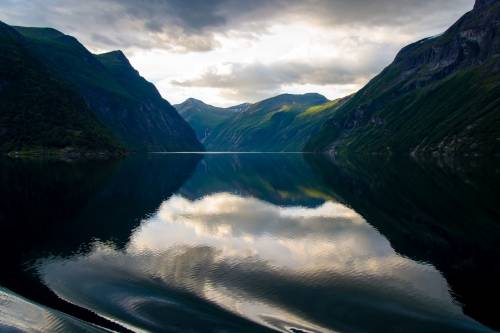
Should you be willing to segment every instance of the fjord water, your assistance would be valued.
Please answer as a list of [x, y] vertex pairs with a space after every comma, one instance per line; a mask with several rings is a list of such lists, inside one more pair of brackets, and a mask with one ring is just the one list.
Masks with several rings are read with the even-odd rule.
[[492, 332], [500, 327], [495, 305], [499, 299], [500, 209], [497, 204], [500, 174], [497, 170], [479, 165], [408, 161], [336, 161], [313, 155], [287, 154], [233, 154], [223, 155], [154, 154], [145, 156], [133, 156], [121, 161], [75, 162], [5, 160], [0, 162], [0, 207], [2, 272], [0, 282], [0, 330], [55, 331], [102, 331], [102, 327], [117, 331], [228, 332]]

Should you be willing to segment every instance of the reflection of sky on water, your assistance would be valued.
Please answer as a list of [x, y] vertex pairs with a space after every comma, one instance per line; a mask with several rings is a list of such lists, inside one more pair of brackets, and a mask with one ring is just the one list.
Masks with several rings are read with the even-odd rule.
[[432, 266], [415, 262], [397, 255], [383, 236], [354, 211], [338, 203], [327, 202], [315, 208], [281, 207], [252, 198], [225, 193], [210, 194], [194, 202], [177, 195], [164, 202], [155, 215], [145, 220], [132, 236], [125, 250], [117, 250], [110, 244], [96, 244], [89, 253], [66, 258], [49, 258], [39, 262], [39, 271], [43, 281], [62, 298], [92, 310], [133, 329], [160, 330], [182, 330], [203, 328], [207, 331], [254, 331], [256, 326], [233, 315], [238, 315], [265, 326], [281, 330], [292, 328], [313, 331], [379, 331], [399, 329], [406, 332], [489, 331], [462, 314], [460, 306], [454, 303], [445, 280]]

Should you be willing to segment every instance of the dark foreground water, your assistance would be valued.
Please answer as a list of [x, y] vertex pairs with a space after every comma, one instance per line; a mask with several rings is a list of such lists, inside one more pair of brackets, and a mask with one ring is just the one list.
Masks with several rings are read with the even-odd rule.
[[492, 332], [500, 328], [499, 300], [500, 296], [500, 174], [495, 162], [472, 165], [381, 160], [337, 162], [313, 155], [172, 155], [135, 156], [118, 162], [80, 162], [0, 161], [0, 331], [61, 332], [129, 331], [176, 332]]

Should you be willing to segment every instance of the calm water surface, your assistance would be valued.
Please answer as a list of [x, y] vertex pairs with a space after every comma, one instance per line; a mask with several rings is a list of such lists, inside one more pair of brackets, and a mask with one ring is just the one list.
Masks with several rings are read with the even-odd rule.
[[194, 155], [156, 154], [113, 162], [80, 162], [0, 161], [0, 220], [1, 226], [0, 331], [83, 332], [115, 331], [192, 332], [494, 332], [500, 327], [498, 312], [500, 240], [499, 170], [473, 165], [457, 165], [403, 161], [338, 162], [311, 155]]

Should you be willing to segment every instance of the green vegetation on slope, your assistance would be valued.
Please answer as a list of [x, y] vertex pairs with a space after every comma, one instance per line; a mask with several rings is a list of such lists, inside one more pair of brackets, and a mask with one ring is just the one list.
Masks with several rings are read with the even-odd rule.
[[318, 94], [292, 95], [287, 94], [278, 96], [253, 104], [249, 109], [230, 118], [215, 128], [205, 141], [208, 150], [231, 151], [296, 152], [301, 151], [307, 141], [331, 115], [337, 106], [341, 105], [346, 101], [328, 101], [325, 97]]
[[201, 101], [191, 98], [180, 104], [174, 105], [174, 106], [182, 117], [189, 123], [194, 130], [199, 140], [203, 142], [213, 129], [215, 128], [223, 122], [236, 114], [247, 109], [251, 104], [242, 104], [237, 106], [226, 108], [221, 108], [206, 104]]
[[318, 105], [310, 107], [303, 112], [300, 116], [303, 117], [311, 116], [315, 116], [322, 112], [327, 111], [335, 107], [336, 107], [340, 100], [332, 100], [334, 101], [329, 101], [325, 103]]
[[107, 129], [99, 123], [80, 96], [73, 90], [50, 74], [44, 66], [32, 56], [26, 47], [24, 38], [12, 28], [0, 22], [0, 151], [7, 152], [38, 153], [42, 152], [53, 153], [69, 148], [84, 153], [114, 153], [123, 150]]
[[[355, 117], [352, 105], [340, 109], [315, 138], [309, 143], [309, 147], [320, 147], [327, 148], [329, 143], [335, 142], [337, 153], [356, 152], [382, 153], [387, 152], [401, 153], [412, 152], [417, 154], [426, 152], [455, 154], [459, 153], [482, 154], [500, 154], [500, 134], [496, 125], [500, 123], [500, 115], [497, 111], [500, 106], [500, 73], [491, 71], [488, 66], [461, 71], [450, 77], [424, 88], [399, 96], [387, 101], [383, 105], [370, 115], [370, 120]], [[364, 122], [361, 126], [354, 125], [355, 121]], [[338, 125], [352, 123], [351, 128]]]
[[130, 64], [122, 52], [118, 51], [97, 55], [91, 53], [73, 37], [65, 35], [53, 29], [16, 27], [15, 29], [27, 40], [26, 46], [46, 67], [50, 72], [60, 80], [68, 84], [80, 94], [97, 118], [108, 127], [119, 140], [129, 149], [143, 151], [180, 151], [201, 150], [202, 146], [197, 140], [193, 131], [169, 103], [162, 98], [154, 86], [143, 78], [139, 74]]
[[402, 153], [425, 154], [500, 154], [500, 131], [496, 125], [500, 123], [500, 74], [499, 58], [500, 52], [500, 3], [493, 2], [468, 13], [441, 36], [422, 40], [406, 47], [399, 53], [394, 62], [344, 105], [338, 109], [306, 146], [306, 150], [329, 151], [340, 153]]

